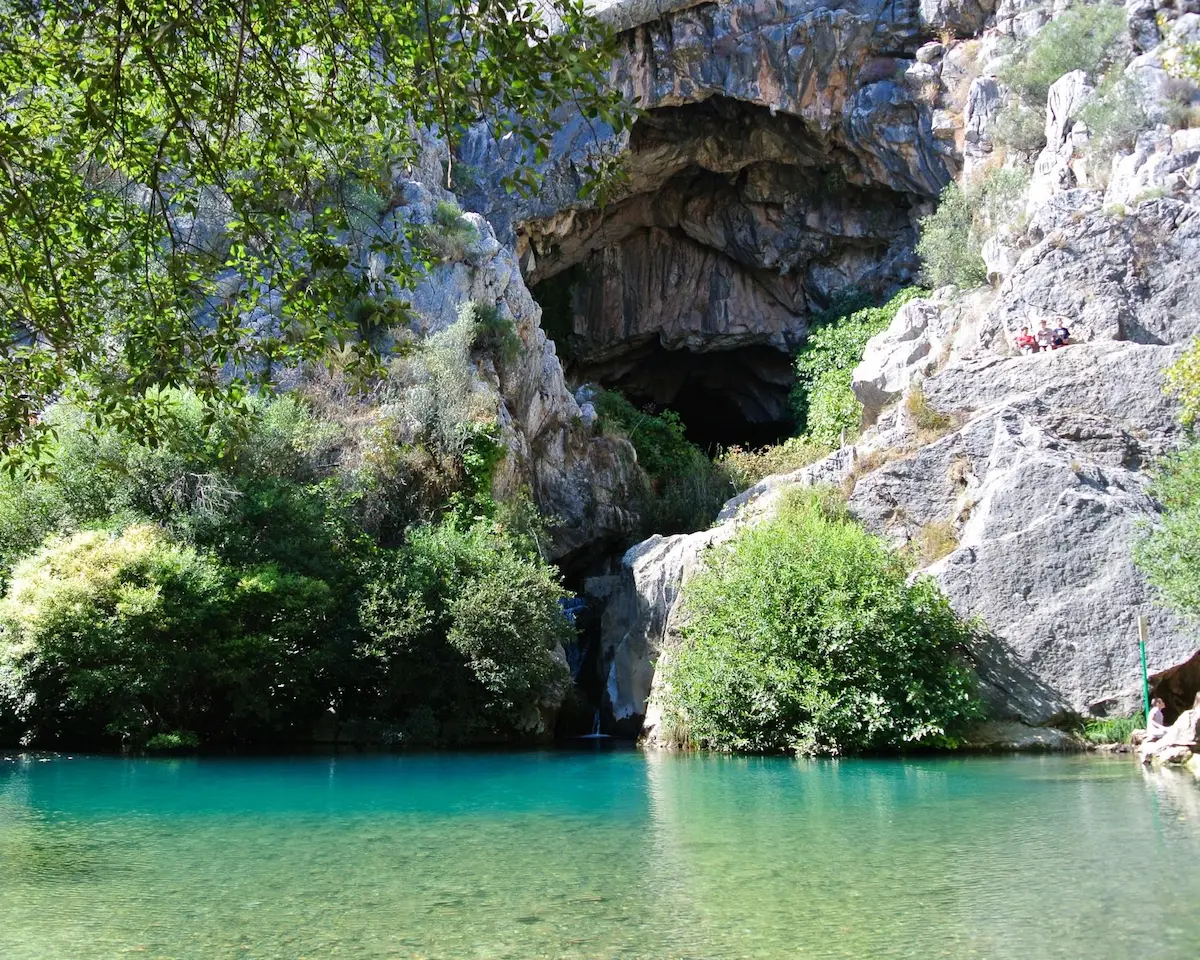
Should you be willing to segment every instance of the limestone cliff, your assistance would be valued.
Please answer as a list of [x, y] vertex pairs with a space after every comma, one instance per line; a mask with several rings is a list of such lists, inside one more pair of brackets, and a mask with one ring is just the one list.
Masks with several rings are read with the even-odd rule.
[[[1199, 331], [1200, 133], [1159, 124], [1104, 169], [1090, 168], [1079, 110], [1094, 91], [1070, 73], [1053, 86], [1046, 115], [1046, 145], [1035, 161], [1019, 227], [999, 231], [984, 249], [991, 285], [976, 291], [945, 290], [907, 306], [869, 348], [854, 379], [868, 428], [857, 443], [796, 474], [770, 478], [729, 504], [714, 530], [642, 542], [625, 554], [619, 572], [591, 584], [606, 601], [602, 627], [607, 714], [622, 730], [655, 732], [654, 667], [678, 640], [679, 588], [710, 546], [767, 513], [781, 490], [819, 480], [843, 484], [860, 519], [898, 544], [914, 543], [936, 526], [953, 548], [930, 567], [961, 614], [982, 616], [990, 632], [975, 651], [987, 695], [998, 714], [1036, 724], [1066, 715], [1123, 710], [1136, 700], [1138, 673], [1132, 627], [1139, 612], [1151, 617], [1151, 671], [1170, 671], [1198, 654], [1192, 630], [1154, 606], [1130, 558], [1132, 540], [1157, 511], [1147, 492], [1146, 465], [1179, 441], [1174, 408], [1162, 393], [1161, 371]], [[797, 0], [781, 3], [616, 4], [605, 12], [624, 32], [615, 78], [648, 112], [624, 138], [568, 122], [542, 192], [527, 201], [504, 200], [488, 181], [521, 158], [479, 137], [463, 144], [463, 160], [481, 176], [463, 195], [512, 245], [531, 286], [576, 267], [567, 326], [556, 334], [570, 351], [570, 372], [669, 405], [698, 382], [710, 402], [736, 406], [748, 422], [779, 419], [787, 382], [779, 368], [806, 333], [809, 312], [849, 285], [885, 291], [914, 278], [915, 222], [951, 177], [972, 177], [1002, 161], [990, 130], [1009, 95], [997, 77], [1009, 42], [1036, 34], [1062, 7], [1045, 2], [935, 0], [909, 5]], [[1134, 58], [1127, 68], [1152, 114], [1165, 81], [1161, 32], [1194, 33], [1196, 17], [1184, 8], [1138, 0], [1128, 14]], [[597, 144], [622, 155], [630, 178], [614, 203], [599, 211], [577, 197], [583, 156]], [[1044, 319], [1072, 327], [1075, 346], [1030, 358], [1013, 355], [1016, 328]], [[942, 427], [917, 425], [903, 401], [913, 394]]]

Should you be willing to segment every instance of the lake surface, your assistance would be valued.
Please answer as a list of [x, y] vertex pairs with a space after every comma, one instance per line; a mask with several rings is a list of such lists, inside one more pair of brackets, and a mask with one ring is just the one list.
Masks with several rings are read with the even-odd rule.
[[318, 758], [141, 760], [28, 756], [0, 758], [0, 956], [6, 960], [83, 960], [136, 957], [217, 958], [689, 958], [1081, 958], [1196, 959], [1200, 949], [1200, 787], [1187, 775], [1143, 773], [1129, 758], [1036, 757], [820, 762], [650, 754], [616, 751]]

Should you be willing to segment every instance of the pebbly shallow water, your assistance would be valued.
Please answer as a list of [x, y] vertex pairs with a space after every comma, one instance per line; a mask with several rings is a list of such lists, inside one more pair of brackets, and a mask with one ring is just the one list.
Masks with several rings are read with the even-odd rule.
[[820, 762], [675, 755], [604, 750], [336, 758], [135, 760], [88, 757], [0, 758], [0, 957], [10, 960], [85, 960], [128, 957], [215, 958], [762, 958], [1188, 958], [1200, 951], [1200, 787], [1185, 775], [1144, 773], [1128, 758], [1032, 757]]

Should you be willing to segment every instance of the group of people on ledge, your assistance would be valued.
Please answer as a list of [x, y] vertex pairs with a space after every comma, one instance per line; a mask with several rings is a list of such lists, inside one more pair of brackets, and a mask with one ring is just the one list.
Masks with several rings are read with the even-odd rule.
[[1032, 335], [1028, 327], [1022, 327], [1020, 333], [1016, 338], [1016, 347], [1021, 354], [1030, 354], [1046, 350], [1052, 350], [1067, 346], [1070, 342], [1070, 332], [1064, 325], [1052, 329], [1048, 327], [1048, 322], [1043, 319], [1038, 330]]

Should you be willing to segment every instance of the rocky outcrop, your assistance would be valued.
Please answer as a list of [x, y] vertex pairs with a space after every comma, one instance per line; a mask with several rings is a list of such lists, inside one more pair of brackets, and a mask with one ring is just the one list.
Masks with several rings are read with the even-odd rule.
[[1192, 765], [1195, 757], [1200, 751], [1200, 700], [1196, 706], [1182, 712], [1161, 737], [1155, 740], [1145, 740], [1138, 746], [1138, 756], [1143, 764], [1168, 765]]
[[[472, 301], [496, 308], [500, 315], [512, 321], [522, 343], [514, 357], [488, 358], [475, 370], [476, 388], [488, 395], [510, 454], [496, 476], [496, 493], [505, 498], [527, 487], [542, 514], [551, 519], [550, 540], [544, 545], [550, 558], [569, 564], [576, 555], [598, 552], [626, 540], [637, 524], [633, 490], [636, 455], [627, 440], [598, 435], [568, 388], [553, 343], [540, 327], [541, 310], [530, 294], [511, 250], [497, 241], [490, 223], [476, 213], [464, 216], [475, 236], [459, 256], [436, 265], [409, 295], [413, 314], [412, 329], [426, 337], [453, 324], [462, 305]], [[428, 144], [414, 178], [396, 185], [400, 201], [393, 214], [398, 221], [420, 225], [432, 222], [435, 201], [453, 198], [438, 186], [443, 176], [438, 144]]]
[[[460, 168], [476, 173], [463, 194], [467, 203], [497, 225], [501, 240], [512, 240], [528, 282], [561, 284], [555, 327], [574, 378], [619, 387], [639, 402], [698, 407], [728, 395], [744, 422], [782, 426], [787, 418], [786, 358], [805, 337], [810, 313], [849, 286], [884, 292], [915, 279], [915, 224], [960, 165], [953, 122], [934, 126], [943, 91], [937, 47], [922, 43], [936, 30], [965, 31], [991, 9], [987, 0], [972, 5], [934, 0], [918, 7], [863, 0], [833, 5], [824, 0], [795, 0], [767, 5], [730, 1], [658, 6], [641, 3], [603, 4], [602, 14], [623, 30], [612, 81], [646, 111], [630, 131], [619, 135], [594, 122], [568, 118], [558, 136], [542, 187], [534, 197], [513, 200], [498, 187], [502, 175], [528, 159], [517, 144], [496, 143], [482, 131], [471, 133], [460, 147]], [[580, 195], [590, 158], [599, 152], [619, 155], [625, 177], [602, 210]], [[762, 431], [713, 438], [723, 443], [749, 442]], [[655, 376], [661, 366], [671, 367], [671, 377]]]

